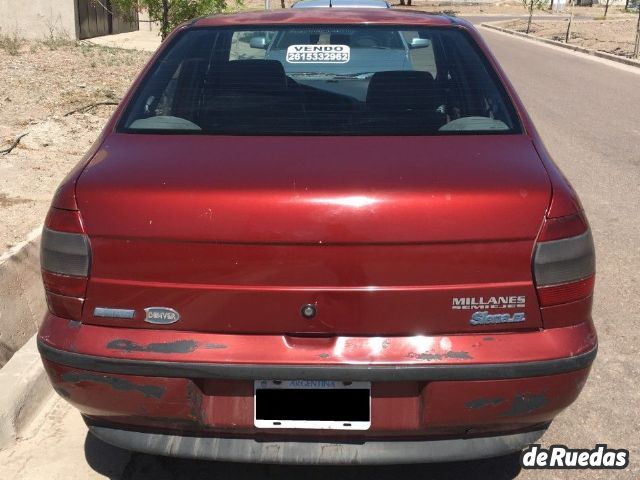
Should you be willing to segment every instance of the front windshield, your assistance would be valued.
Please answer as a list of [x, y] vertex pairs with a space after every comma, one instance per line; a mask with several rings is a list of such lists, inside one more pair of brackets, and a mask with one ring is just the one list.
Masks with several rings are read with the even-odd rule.
[[516, 133], [520, 129], [513, 107], [494, 73], [471, 38], [462, 30], [454, 28], [420, 28], [365, 26], [297, 26], [273, 28], [203, 28], [188, 30], [173, 41], [147, 77], [128, 108], [120, 125], [120, 131], [252, 135], [427, 135], [465, 133]]

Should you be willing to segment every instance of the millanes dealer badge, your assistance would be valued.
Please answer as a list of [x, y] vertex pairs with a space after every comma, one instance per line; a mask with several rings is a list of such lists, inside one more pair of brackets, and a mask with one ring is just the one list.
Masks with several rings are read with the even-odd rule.
[[487, 310], [521, 309], [526, 307], [526, 297], [522, 295], [517, 296], [501, 296], [479, 297], [454, 297], [452, 300], [452, 310], [480, 310], [473, 313], [470, 320], [472, 326], [514, 323], [525, 322], [525, 312], [517, 312], [512, 314], [506, 313], [491, 313]]
[[526, 297], [522, 295], [520, 296], [502, 296], [480, 297], [454, 297], [452, 300], [452, 309], [457, 310], [503, 309], [520, 308], [524, 308], [526, 304]]

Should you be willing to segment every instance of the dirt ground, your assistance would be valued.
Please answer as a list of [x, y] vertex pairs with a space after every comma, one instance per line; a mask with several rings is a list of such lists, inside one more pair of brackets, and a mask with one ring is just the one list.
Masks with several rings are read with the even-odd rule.
[[[587, 20], [577, 19], [572, 22], [569, 44], [571, 44], [631, 58], [633, 52], [636, 32], [637, 18], [617, 18], [604, 20]], [[541, 37], [564, 42], [568, 24], [568, 19], [557, 21], [533, 21], [529, 33]], [[502, 27], [522, 32], [526, 32], [527, 20], [520, 19], [515, 21], [500, 23]]]
[[61, 180], [92, 143], [115, 107], [101, 106], [84, 113], [78, 113], [65, 116], [68, 112], [96, 102], [118, 102], [150, 56], [149, 53], [100, 47], [81, 43], [50, 40], [46, 42], [21, 42], [9, 45], [0, 41], [0, 136], [0, 151], [9, 148], [18, 136], [26, 134], [11, 152], [0, 156], [0, 253], [25, 238], [28, 232], [43, 222], [53, 193]]

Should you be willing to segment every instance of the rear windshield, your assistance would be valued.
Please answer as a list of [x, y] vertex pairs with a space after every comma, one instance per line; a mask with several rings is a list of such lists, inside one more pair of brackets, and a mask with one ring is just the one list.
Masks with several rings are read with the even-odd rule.
[[124, 132], [253, 135], [409, 135], [517, 133], [520, 128], [513, 106], [496, 76], [474, 41], [460, 28], [412, 28], [403, 27], [306, 25], [271, 28], [199, 28], [188, 30], [175, 38], [142, 83], [120, 122], [119, 130]]

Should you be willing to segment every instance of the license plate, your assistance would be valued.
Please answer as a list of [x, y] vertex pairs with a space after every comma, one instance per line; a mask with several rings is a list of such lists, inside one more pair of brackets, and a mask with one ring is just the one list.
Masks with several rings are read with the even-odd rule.
[[368, 430], [371, 424], [371, 382], [356, 382], [301, 380], [255, 380], [254, 385], [254, 425], [259, 428]]

